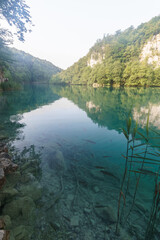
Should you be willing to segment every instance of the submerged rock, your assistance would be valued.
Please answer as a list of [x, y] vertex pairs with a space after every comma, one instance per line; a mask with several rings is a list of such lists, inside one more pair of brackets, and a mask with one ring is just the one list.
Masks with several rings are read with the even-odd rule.
[[93, 189], [94, 192], [97, 193], [100, 191], [99, 187], [98, 186], [94, 186]]
[[66, 170], [66, 166], [63, 154], [61, 151], [57, 150], [48, 158], [48, 164], [50, 168], [58, 171], [64, 171]]
[[1, 204], [2, 205], [6, 204], [6, 203], [11, 201], [11, 199], [18, 195], [18, 191], [16, 189], [11, 187], [8, 188], [7, 189], [5, 185], [1, 190], [0, 198]]
[[2, 193], [3, 191], [3, 195], [5, 195], [5, 197], [10, 197], [10, 198], [15, 196], [18, 195], [18, 191], [14, 188], [11, 187], [3, 189]]
[[79, 226], [79, 217], [80, 216], [76, 215], [72, 217], [70, 222], [71, 226], [75, 227], [78, 226]]
[[124, 229], [120, 227], [120, 240], [132, 240], [133, 239], [131, 235], [130, 237], [130, 234]]
[[9, 240], [10, 239], [9, 236], [9, 234], [10, 236], [9, 231], [4, 230], [0, 230], [0, 240]]
[[0, 229], [4, 229], [5, 225], [3, 218], [0, 217]]
[[11, 160], [9, 155], [8, 154], [8, 149], [7, 151], [6, 147], [2, 146], [1, 148], [0, 146], [0, 189], [1, 189], [5, 182], [6, 175], [13, 172], [17, 170], [18, 166], [19, 165], [14, 164]]
[[52, 222], [50, 221], [49, 223], [52, 228], [55, 230], [53, 231], [58, 231], [60, 228], [60, 224], [56, 222]]
[[7, 215], [3, 216], [1, 216], [0, 219], [0, 230], [5, 230], [3, 229], [7, 230], [10, 230], [11, 229], [11, 225], [12, 225], [10, 217]]
[[27, 183], [33, 181], [31, 182], [35, 181], [35, 179], [34, 175], [30, 173], [25, 173], [27, 174], [22, 174], [21, 181], [21, 183]]
[[3, 209], [3, 213], [4, 215], [8, 215], [12, 217], [10, 218], [15, 218], [19, 216], [21, 212], [21, 206], [19, 205], [19, 201], [17, 200], [15, 200], [5, 205]]
[[36, 182], [31, 183], [33, 184], [27, 185], [22, 185], [20, 189], [20, 191], [23, 196], [27, 196], [31, 198], [35, 201], [41, 198], [42, 192], [42, 188], [39, 183], [35, 181]]
[[84, 213], [89, 214], [91, 213], [91, 209], [89, 208], [84, 208]]
[[22, 226], [19, 226], [14, 229], [13, 230], [13, 234], [16, 240], [30, 240], [30, 239], [32, 232], [30, 227], [25, 226], [21, 225]]
[[90, 230], [87, 230], [84, 235], [84, 240], [90, 240], [94, 239], [93, 234], [94, 233]]
[[10, 231], [9, 240], [16, 240], [13, 234], [13, 231]]
[[0, 153], [0, 158], [4, 158], [11, 159], [11, 158], [7, 152], [5, 152], [5, 149], [4, 151]]
[[101, 219], [107, 223], [113, 224], [114, 223], [117, 221], [116, 211], [115, 210], [112, 206], [109, 205], [105, 207], [99, 207], [101, 208], [97, 207], [95, 208], [95, 212], [98, 217], [103, 218]]
[[3, 168], [4, 171], [6, 175], [7, 174], [14, 172], [16, 169], [17, 171], [18, 166], [19, 165], [17, 165], [10, 161], [12, 160], [5, 158], [0, 158], [0, 167]]
[[21, 177], [21, 173], [19, 171], [15, 171], [14, 173], [7, 175], [7, 180], [5, 184], [5, 187], [8, 188], [14, 188], [20, 181]]
[[5, 226], [6, 231], [7, 230], [11, 229], [12, 224], [10, 216], [6, 215], [4, 217], [3, 215], [3, 219]]
[[12, 218], [14, 219], [19, 216], [21, 215], [24, 219], [28, 219], [32, 215], [35, 208], [35, 204], [33, 200], [29, 197], [25, 197], [17, 199], [9, 203], [4, 206], [3, 213], [4, 215], [8, 215]]
[[0, 167], [0, 189], [1, 189], [5, 182], [5, 174], [3, 168]]

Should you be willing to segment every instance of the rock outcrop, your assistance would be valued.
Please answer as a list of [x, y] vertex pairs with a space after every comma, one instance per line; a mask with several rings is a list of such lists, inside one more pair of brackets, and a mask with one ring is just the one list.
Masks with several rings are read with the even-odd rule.
[[156, 34], [158, 35], [153, 36], [153, 38], [145, 44], [143, 48], [141, 53], [140, 60], [141, 62], [145, 60], [146, 59], [147, 59], [147, 63], [150, 64], [154, 64], [156, 68], [160, 66], [160, 34]]
[[87, 63], [87, 66], [90, 66], [92, 68], [95, 66], [93, 65], [100, 64], [101, 64], [104, 58], [105, 58], [105, 54], [103, 53], [104, 54], [93, 52], [95, 53], [92, 53]]
[[8, 81], [8, 80], [9, 79], [4, 77], [2, 72], [0, 70], [0, 83], [2, 83]]

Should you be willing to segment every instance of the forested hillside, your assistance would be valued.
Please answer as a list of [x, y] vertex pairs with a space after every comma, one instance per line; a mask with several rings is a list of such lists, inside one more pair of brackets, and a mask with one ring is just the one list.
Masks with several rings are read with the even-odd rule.
[[42, 60], [38, 58], [36, 58], [22, 51], [20, 51], [14, 48], [9, 48], [5, 46], [4, 46], [0, 48], [0, 71], [2, 76], [3, 74], [3, 77], [8, 79], [11, 85], [16, 84], [16, 85], [28, 82], [32, 83], [33, 82], [49, 82], [53, 74], [55, 74], [61, 71], [61, 69], [55, 66], [51, 63], [45, 60]]
[[88, 54], [66, 70], [57, 75], [52, 77], [52, 82], [55, 83], [82, 84], [87, 84], [91, 85], [95, 84], [104, 85], [133, 86], [160, 86], [160, 15], [152, 19], [148, 22], [142, 24], [135, 29], [134, 29], [133, 25], [124, 31], [119, 30], [113, 35], [106, 34], [103, 39], [97, 40], [96, 44], [91, 48]]
[[11, 89], [16, 88], [22, 85], [22, 83], [29, 82], [29, 83], [36, 82], [49, 82], [52, 76], [53, 75], [61, 71], [61, 69], [55, 66], [51, 63], [47, 61], [36, 58], [22, 51], [17, 50], [13, 48], [7, 47], [12, 44], [14, 40], [13, 36], [17, 37], [19, 41], [24, 42], [25, 40], [25, 34], [32, 31], [33, 24], [32, 23], [32, 18], [30, 14], [30, 9], [28, 5], [24, 1], [20, 0], [12, 1], [14, 0], [6, 0], [4, 1], [0, 1], [0, 19], [1, 19], [11, 27], [9, 28], [4, 28], [2, 23], [0, 26], [0, 90], [7, 89]]

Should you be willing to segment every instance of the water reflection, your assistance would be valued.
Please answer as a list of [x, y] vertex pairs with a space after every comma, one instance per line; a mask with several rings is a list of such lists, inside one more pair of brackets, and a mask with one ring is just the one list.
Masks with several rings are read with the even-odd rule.
[[[150, 88], [144, 89], [142, 88], [138, 89], [132, 88], [122, 89], [98, 88], [96, 89], [91, 87], [73, 86], [66, 86], [68, 87], [54, 88], [54, 86], [52, 91], [72, 101], [85, 111], [90, 118], [101, 127], [106, 127], [109, 129], [114, 129], [118, 131], [120, 128], [125, 127], [127, 115], [131, 112], [132, 117], [135, 121], [139, 119], [136, 115], [135, 117], [136, 113], [143, 115], [143, 118], [145, 119], [149, 109], [151, 112], [151, 119], [157, 119], [159, 115], [159, 105], [160, 101], [159, 97], [160, 89], [158, 88]], [[151, 124], [156, 127], [158, 126], [151, 120]], [[145, 111], [145, 117], [144, 115]]]
[[5, 191], [12, 187], [14, 194], [8, 198], [2, 199], [2, 214], [9, 216], [11, 222], [8, 228], [16, 240], [25, 239], [68, 239], [92, 240], [113, 239], [143, 239], [145, 228], [149, 214], [149, 207], [151, 203], [152, 196], [149, 192], [147, 183], [155, 180], [147, 176], [142, 184], [143, 190], [138, 193], [137, 206], [134, 210], [129, 223], [122, 226], [121, 231], [121, 238], [114, 235], [119, 187], [124, 163], [121, 154], [125, 152], [126, 142], [120, 128], [125, 127], [126, 119], [130, 111], [134, 121], [139, 120], [141, 133], [145, 130], [143, 128], [149, 108], [151, 113], [151, 126], [155, 129], [159, 129], [158, 111], [159, 107], [159, 89], [107, 89], [103, 88], [95, 89], [85, 86], [54, 86], [36, 85], [34, 86], [27, 86], [23, 91], [4, 94], [0, 96], [0, 112], [1, 116], [0, 123], [0, 135], [5, 135], [9, 137], [10, 148], [14, 155], [14, 160], [20, 166], [16, 176], [8, 176], [9, 185], [5, 185]]

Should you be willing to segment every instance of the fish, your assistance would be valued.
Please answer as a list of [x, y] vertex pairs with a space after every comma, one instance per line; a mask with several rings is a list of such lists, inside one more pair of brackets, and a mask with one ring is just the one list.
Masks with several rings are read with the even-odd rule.
[[95, 205], [95, 208], [102, 208], [106, 207], [106, 205]]
[[64, 215], [62, 215], [69, 223], [70, 221], [70, 219]]
[[[152, 171], [146, 169], [140, 169], [140, 168], [138, 170], [140, 171], [147, 174], [146, 174], [155, 175], [156, 177], [157, 173], [156, 172], [152, 172]], [[159, 174], [158, 174], [159, 175]]]
[[60, 146], [62, 146], [60, 143], [56, 142], [58, 146], [62, 147]]
[[51, 227], [52, 227], [55, 232], [59, 229], [58, 228], [57, 224], [53, 223], [50, 221], [49, 223]]
[[118, 177], [117, 177], [111, 173], [107, 171], [101, 170], [99, 171], [105, 175], [107, 175], [112, 177], [118, 180]]
[[104, 167], [100, 166], [95, 166], [95, 168], [100, 169], [106, 169]]
[[112, 156], [103, 156], [103, 158], [107, 158]]
[[93, 153], [91, 153], [91, 157], [95, 158], [93, 157], [95, 157]]
[[88, 139], [83, 139], [84, 141], [94, 144], [95, 144], [97, 143], [93, 141]]

